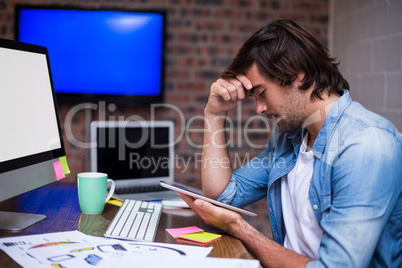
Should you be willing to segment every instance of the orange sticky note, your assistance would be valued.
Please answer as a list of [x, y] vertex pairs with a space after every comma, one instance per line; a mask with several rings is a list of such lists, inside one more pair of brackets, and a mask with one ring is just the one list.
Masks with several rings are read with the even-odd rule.
[[64, 178], [65, 176], [62, 165], [60, 161], [60, 160], [57, 161], [53, 163], [53, 164], [56, 177], [57, 182], [58, 181]]
[[178, 237], [184, 239], [201, 243], [206, 243], [214, 241], [222, 237], [221, 236], [221, 235], [209, 233], [207, 232], [199, 232], [195, 233], [186, 234], [178, 236]]

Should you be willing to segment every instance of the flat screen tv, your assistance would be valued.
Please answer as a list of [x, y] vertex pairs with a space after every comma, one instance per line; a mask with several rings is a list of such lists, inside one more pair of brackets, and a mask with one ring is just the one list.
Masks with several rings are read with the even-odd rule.
[[15, 34], [18, 41], [47, 47], [49, 52], [55, 90], [59, 101], [86, 102], [94, 102], [103, 101], [119, 104], [142, 104], [159, 103], [163, 101], [164, 71], [164, 44], [165, 12], [159, 11], [109, 10], [48, 7], [17, 5]]

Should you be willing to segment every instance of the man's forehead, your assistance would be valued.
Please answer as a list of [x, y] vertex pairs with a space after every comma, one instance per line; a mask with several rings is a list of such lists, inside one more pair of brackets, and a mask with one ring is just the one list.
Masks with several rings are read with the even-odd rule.
[[258, 68], [256, 63], [253, 63], [245, 72], [244, 74], [250, 81], [253, 86], [252, 90], [250, 90], [250, 93], [253, 94], [253, 92], [257, 91], [265, 82], [265, 78], [264, 77], [260, 72]]
[[253, 63], [246, 69], [244, 73], [247, 77], [249, 76], [253, 76], [260, 75], [260, 73], [257, 65], [255, 62]]

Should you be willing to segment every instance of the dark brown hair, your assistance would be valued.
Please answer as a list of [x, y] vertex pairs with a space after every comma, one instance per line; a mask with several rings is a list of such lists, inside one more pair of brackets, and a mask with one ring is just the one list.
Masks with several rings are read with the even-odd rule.
[[342, 96], [342, 89], [349, 89], [349, 85], [338, 70], [339, 61], [337, 63], [335, 58], [330, 57], [328, 48], [311, 33], [300, 25], [289, 19], [278, 19], [261, 28], [250, 37], [243, 45], [240, 49], [237, 55], [231, 64], [223, 73], [221, 77], [225, 79], [233, 79], [236, 75], [244, 73], [255, 62], [260, 73], [277, 84], [283, 87], [290, 86], [295, 80], [300, 72], [304, 72], [305, 76], [299, 89], [304, 90], [310, 88], [314, 83], [314, 88], [310, 98], [320, 98], [324, 90], [328, 90], [329, 94], [335, 93]]

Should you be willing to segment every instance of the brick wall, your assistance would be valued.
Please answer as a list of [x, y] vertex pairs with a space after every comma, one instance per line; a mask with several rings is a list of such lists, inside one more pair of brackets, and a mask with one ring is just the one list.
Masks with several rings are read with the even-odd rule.
[[[184, 132], [184, 138], [180, 139], [175, 148], [177, 156], [190, 163], [188, 168], [178, 164], [174, 173], [179, 182], [200, 186], [200, 165], [195, 158], [201, 151], [196, 145], [201, 145], [203, 133], [187, 130], [203, 128], [203, 121], [199, 116], [203, 116], [203, 110], [207, 100], [210, 84], [216, 80], [231, 61], [242, 44], [253, 32], [271, 20], [281, 17], [290, 18], [299, 21], [327, 43], [328, 25], [328, 0], [159, 0], [145, 0], [59, 1], [53, 0], [43, 1], [28, 1], [0, 0], [0, 37], [14, 39], [14, 6], [18, 3], [61, 5], [66, 4], [92, 8], [143, 9], [157, 8], [167, 10], [167, 19], [165, 103], [174, 105], [180, 112], [170, 108], [155, 109], [154, 120], [173, 120], [176, 125], [176, 138]], [[125, 107], [111, 107], [98, 103], [100, 110], [82, 109], [78, 112], [74, 112], [75, 106], [62, 102], [59, 106], [64, 135], [67, 158], [72, 172], [69, 179], [74, 181], [78, 172], [89, 170], [89, 159], [88, 150], [76, 145], [74, 141], [85, 142], [88, 138], [88, 127], [91, 120], [102, 120], [126, 118], [135, 114], [147, 119], [151, 119], [152, 108], [139, 106]], [[254, 100], [248, 100], [232, 113], [232, 128], [229, 132], [230, 154], [238, 169], [240, 163], [259, 153], [269, 137], [270, 126], [266, 126], [266, 119], [255, 116]], [[261, 210], [260, 217], [255, 223], [265, 233], [269, 231], [263, 218], [267, 218], [265, 201], [253, 205], [250, 209]], [[249, 132], [245, 138], [241, 129], [246, 123], [251, 128], [269, 128], [266, 133]]]
[[367, 108], [389, 119], [401, 132], [402, 130], [402, 17], [402, 1], [396, 0], [358, 1], [338, 0], [332, 2], [333, 31], [332, 46], [333, 54], [341, 60], [341, 70], [351, 85], [351, 97]]

